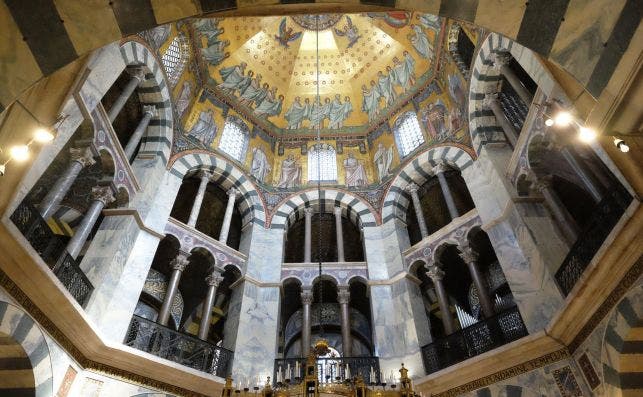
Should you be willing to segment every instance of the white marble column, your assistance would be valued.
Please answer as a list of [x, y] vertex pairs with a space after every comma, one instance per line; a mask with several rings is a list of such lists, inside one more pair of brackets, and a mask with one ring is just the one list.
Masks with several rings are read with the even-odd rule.
[[602, 199], [602, 190], [599, 184], [590, 172], [586, 168], [584, 165], [579, 162], [574, 153], [566, 146], [559, 147], [561, 153], [583, 184], [592, 197], [598, 204]]
[[494, 66], [506, 79], [527, 107], [529, 107], [533, 100], [533, 95], [528, 91], [515, 73], [510, 69], [508, 65], [512, 58], [511, 54], [504, 52], [495, 53], [493, 58]]
[[310, 352], [311, 342], [311, 331], [312, 323], [311, 312], [311, 308], [313, 301], [313, 294], [312, 289], [303, 289], [301, 294], [302, 306], [302, 316], [301, 347], [302, 357], [307, 357]]
[[507, 139], [512, 147], [515, 147], [518, 138], [519, 132], [515, 130], [514, 126], [510, 123], [506, 117], [498, 99], [498, 93], [486, 93], [483, 102], [483, 107], [490, 109], [493, 113], [497, 121], [504, 132], [504, 134]]
[[83, 168], [95, 164], [94, 155], [90, 147], [84, 147], [80, 148], [70, 148], [70, 157], [71, 161], [68, 167], [61, 176], [60, 176], [39, 205], [39, 211], [41, 215], [45, 220], [52, 216], [59, 206]]
[[455, 327], [452, 315], [450, 310], [449, 299], [443, 283], [444, 271], [434, 264], [428, 267], [429, 271], [425, 273], [432, 281], [435, 288], [438, 303], [441, 313], [441, 318], [445, 334], [446, 335], [450, 335], [455, 331]]
[[141, 120], [136, 128], [132, 134], [124, 150], [127, 159], [130, 161], [134, 155], [137, 148], [142, 138], [148, 127], [151, 120], [156, 114], [157, 110], [155, 105], [144, 105], [143, 108], [143, 116]]
[[350, 299], [350, 291], [348, 286], [340, 286], [338, 289], [338, 302], [340, 306], [340, 313], [343, 353], [343, 357], [352, 357], [352, 343], [351, 332], [350, 309], [349, 305]]
[[305, 219], [305, 226], [304, 257], [304, 262], [308, 263], [311, 262], [312, 230], [312, 218], [313, 210], [310, 206], [304, 209]]
[[144, 79], [144, 72], [142, 68], [134, 68], [126, 70], [131, 76], [130, 80], [119, 96], [111, 107], [108, 112], [108, 117], [111, 123], [113, 122], [123, 108], [126, 103], [135, 90], [138, 86]]
[[552, 176], [546, 176], [540, 178], [532, 185], [535, 190], [541, 193], [556, 222], [568, 245], [571, 246], [576, 240], [578, 236], [579, 230], [577, 223], [560, 200], [557, 194], [552, 188]]
[[195, 227], [201, 208], [207, 186], [212, 177], [212, 173], [210, 171], [202, 170], [199, 171], [200, 183], [191, 211], [188, 222], [188, 226]]
[[344, 246], [342, 224], [342, 211], [341, 207], [334, 207], [335, 222], [336, 230], [336, 235], [337, 253], [338, 257], [337, 262], [345, 262]]
[[418, 193], [419, 187], [416, 183], [411, 183], [405, 188], [411, 195], [415, 212], [422, 237], [423, 238], [428, 237], [428, 231], [423, 213], [421, 204], [420, 199]]
[[91, 192], [91, 202], [80, 224], [76, 229], [65, 250], [75, 259], [78, 257], [103, 208], [115, 200], [114, 192], [111, 186], [95, 186]]
[[212, 316], [212, 308], [214, 304], [217, 288], [223, 279], [219, 273], [215, 271], [206, 277], [206, 282], [208, 289], [206, 297], [203, 304], [201, 319], [198, 333], [198, 337], [202, 340], [207, 340]]
[[469, 246], [467, 242], [461, 242], [458, 246], [459, 254], [460, 256], [468, 266], [474, 285], [476, 289], [481, 307], [485, 317], [488, 318], [492, 317], [495, 313], [494, 307], [484, 282], [484, 279], [478, 268], [477, 260], [479, 255], [474, 249]]
[[219, 241], [225, 244], [227, 243], [234, 207], [237, 195], [240, 193], [236, 188], [232, 188], [227, 191], [228, 197], [228, 201], [226, 209], [224, 216], [223, 223], [219, 238]]
[[181, 276], [189, 262], [187, 258], [187, 254], [181, 252], [177, 257], [172, 260], [171, 265], [173, 271], [170, 278], [164, 300], [157, 319], [157, 323], [164, 326], [167, 326], [170, 317], [172, 305], [177, 292]]
[[439, 184], [443, 194], [443, 196], [447, 205], [450, 216], [452, 220], [460, 216], [459, 214], [454, 200], [444, 173], [448, 168], [448, 167], [444, 162], [440, 161], [433, 169], [433, 173], [437, 176]]

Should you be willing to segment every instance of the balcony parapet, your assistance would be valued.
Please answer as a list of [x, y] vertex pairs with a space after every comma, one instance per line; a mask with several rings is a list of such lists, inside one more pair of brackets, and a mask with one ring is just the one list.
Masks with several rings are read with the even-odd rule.
[[[337, 281], [339, 285], [348, 285], [349, 280], [355, 277], [360, 277], [364, 280], [368, 280], [367, 262], [324, 262], [323, 265], [325, 275], [332, 277]], [[283, 263], [281, 273], [281, 281], [291, 278], [295, 278], [301, 281], [303, 286], [311, 286], [313, 281], [318, 275], [318, 263]]]

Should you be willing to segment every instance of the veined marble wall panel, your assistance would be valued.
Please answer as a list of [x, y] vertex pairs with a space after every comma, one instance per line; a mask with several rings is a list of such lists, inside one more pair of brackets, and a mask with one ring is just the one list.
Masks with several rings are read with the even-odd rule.
[[387, 280], [396, 274], [404, 271], [404, 261], [401, 252], [409, 247], [409, 241], [408, 234], [400, 222], [389, 221], [380, 226], [368, 227], [363, 227], [364, 244], [370, 280]]
[[81, 268], [95, 287], [87, 306], [86, 311], [101, 331], [104, 337], [119, 342], [123, 340], [150, 267], [159, 242], [159, 238], [142, 230], [133, 217], [127, 216], [109, 216], [104, 219], [80, 265]]
[[512, 199], [513, 188], [503, 174], [511, 152], [510, 148], [489, 148], [485, 146], [476, 162], [462, 173], [483, 223], [507, 280], [526, 326], [530, 333], [543, 329], [563, 304], [563, 299], [550, 268], [545, 262], [549, 255], [541, 253], [549, 247], [544, 240], [540, 244], [536, 241], [533, 230], [529, 229], [522, 215]]
[[182, 178], [175, 175], [169, 172], [165, 172], [159, 179], [157, 186], [157, 193], [163, 192], [160, 194], [156, 194], [148, 198], [150, 208], [146, 216], [142, 218], [147, 226], [155, 230], [162, 232], [166, 226], [177, 195], [183, 181]]
[[240, 246], [240, 251], [247, 254], [248, 258], [246, 264], [246, 275], [263, 282], [279, 283], [281, 278], [281, 264], [283, 260], [284, 229], [267, 229], [257, 224], [252, 224], [247, 226], [242, 235]]

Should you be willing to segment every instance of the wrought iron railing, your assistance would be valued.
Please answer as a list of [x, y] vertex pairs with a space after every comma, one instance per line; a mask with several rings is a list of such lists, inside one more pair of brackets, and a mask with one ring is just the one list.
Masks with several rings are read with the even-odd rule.
[[[361, 376], [366, 383], [371, 383], [371, 371], [375, 374], [374, 383], [380, 383], [379, 357], [333, 357], [331, 358], [317, 358], [318, 376], [319, 383], [328, 383], [346, 379], [346, 364], [350, 369], [350, 377]], [[306, 362], [306, 358], [285, 358], [275, 360], [274, 374], [273, 379], [275, 386], [281, 378], [282, 383], [297, 384], [301, 382], [304, 369]], [[300, 372], [296, 373], [297, 366]]]
[[225, 377], [230, 374], [233, 355], [232, 351], [223, 348], [189, 335], [177, 332], [147, 319], [134, 315], [123, 343], [126, 345], [191, 368], [221, 377]]
[[618, 186], [613, 188], [608, 191], [603, 199], [596, 207], [592, 216], [572, 247], [555, 275], [556, 280], [563, 294], [566, 296], [570, 293], [601, 246], [614, 227], [618, 222], [631, 202], [632, 198], [622, 187]]
[[514, 127], [519, 135], [522, 130], [524, 123], [529, 111], [529, 104], [525, 104], [524, 102], [508, 81], [504, 80], [499, 96], [500, 104], [507, 119]]
[[33, 205], [23, 202], [18, 207], [11, 216], [12, 221], [31, 245], [60, 281], [81, 306], [85, 305], [94, 289], [92, 284], [80, 268], [77, 261], [65, 251], [66, 243], [64, 237], [55, 234]]
[[516, 306], [510, 309], [458, 331], [443, 338], [435, 340], [431, 343], [422, 347], [422, 356], [426, 373], [429, 374], [440, 370], [516, 340], [529, 335]]

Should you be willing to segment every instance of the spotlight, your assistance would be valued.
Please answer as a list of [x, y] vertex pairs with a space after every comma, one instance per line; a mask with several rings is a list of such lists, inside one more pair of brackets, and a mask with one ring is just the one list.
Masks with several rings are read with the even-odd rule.
[[624, 140], [617, 138], [615, 138], [614, 141], [615, 146], [622, 152], [626, 153], [629, 152], [629, 147], [625, 142]]
[[548, 127], [550, 127], [554, 125], [555, 121], [553, 119], [549, 118], [548, 117], [545, 121], [545, 125]]
[[568, 126], [572, 121], [573, 119], [572, 115], [569, 112], [565, 111], [561, 111], [555, 116], [554, 121], [557, 126], [564, 127]]
[[586, 143], [593, 142], [596, 138], [597, 134], [594, 130], [586, 127], [580, 127], [579, 135], [579, 139], [584, 142]]
[[51, 142], [55, 137], [53, 130], [42, 127], [36, 130], [34, 134], [34, 138], [37, 142], [44, 143]]
[[29, 147], [26, 145], [16, 145], [10, 149], [11, 158], [17, 161], [24, 161], [28, 159], [29, 157]]
[[5, 175], [6, 167], [6, 165], [4, 164], [0, 164], [0, 177]]

